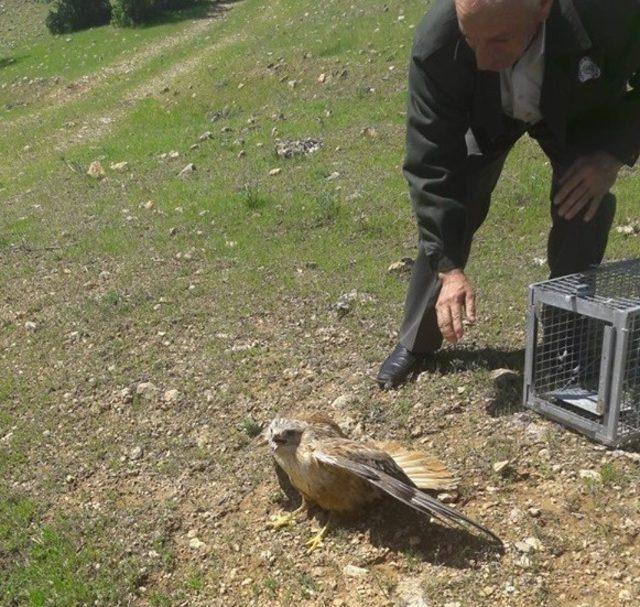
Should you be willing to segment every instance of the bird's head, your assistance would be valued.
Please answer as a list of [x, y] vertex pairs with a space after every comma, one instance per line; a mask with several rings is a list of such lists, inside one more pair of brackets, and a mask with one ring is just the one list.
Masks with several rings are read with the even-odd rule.
[[302, 434], [308, 426], [307, 422], [278, 416], [271, 422], [266, 431], [266, 439], [273, 452], [285, 449], [295, 449], [300, 442]]

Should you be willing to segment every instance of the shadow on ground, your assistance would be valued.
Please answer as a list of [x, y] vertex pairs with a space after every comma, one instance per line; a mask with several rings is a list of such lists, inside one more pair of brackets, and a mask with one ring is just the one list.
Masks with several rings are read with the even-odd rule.
[[0, 69], [16, 64], [18, 61], [24, 58], [24, 56], [19, 58], [17, 57], [0, 57]]
[[[356, 521], [332, 521], [329, 533], [350, 534], [359, 532], [368, 534], [370, 543], [375, 546], [387, 548], [396, 553], [410, 554], [413, 558], [436, 565], [443, 565], [460, 569], [475, 567], [477, 563], [493, 560], [504, 551], [502, 547], [486, 537], [459, 527], [447, 527], [442, 524], [430, 522], [428, 517], [388, 497], [384, 497], [377, 504]], [[280, 486], [287, 498], [281, 503], [284, 511], [292, 511], [301, 505], [301, 497], [290, 482], [286, 474], [278, 466], [274, 465]], [[324, 525], [328, 516], [322, 510], [314, 510], [312, 514]]]

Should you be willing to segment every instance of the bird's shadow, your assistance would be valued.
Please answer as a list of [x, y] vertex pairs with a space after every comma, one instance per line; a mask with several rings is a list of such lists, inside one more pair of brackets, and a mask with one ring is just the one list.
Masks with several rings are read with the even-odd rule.
[[[428, 517], [389, 497], [384, 497], [367, 511], [366, 515], [356, 520], [332, 519], [332, 533], [365, 533], [373, 546], [386, 548], [395, 553], [402, 553], [409, 559], [461, 569], [475, 567], [478, 563], [494, 560], [503, 552], [503, 547], [495, 542], [459, 527], [448, 527], [437, 522], [431, 523]], [[301, 504], [301, 498], [284, 471], [274, 463], [280, 487], [286, 497], [283, 505], [285, 510], [292, 511]], [[311, 512], [324, 523], [327, 519], [326, 513], [319, 509]]]

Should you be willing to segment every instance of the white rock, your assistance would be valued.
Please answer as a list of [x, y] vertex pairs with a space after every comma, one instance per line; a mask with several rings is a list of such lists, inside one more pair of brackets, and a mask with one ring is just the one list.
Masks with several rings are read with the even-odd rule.
[[136, 387], [136, 394], [141, 396], [144, 398], [152, 398], [156, 394], [158, 390], [157, 386], [151, 382], [140, 382]]
[[129, 166], [127, 161], [123, 161], [121, 162], [115, 163], [111, 163], [110, 168], [112, 170], [118, 172], [124, 172], [128, 169], [128, 165]]
[[37, 326], [35, 322], [30, 321], [26, 321], [24, 324], [25, 329], [29, 330], [30, 331], [35, 331], [37, 328]]
[[164, 392], [163, 399], [164, 401], [169, 403], [177, 401], [179, 396], [179, 391], [176, 389], [171, 389]]
[[200, 550], [206, 547], [206, 544], [196, 537], [192, 537], [189, 542], [189, 547], [196, 550]]
[[340, 410], [348, 407], [358, 402], [357, 396], [353, 394], [344, 394], [339, 396], [332, 402], [331, 406], [333, 409]]
[[512, 370], [504, 368], [492, 370], [490, 375], [495, 387], [502, 390], [519, 387], [522, 383], [522, 379], [517, 373]]
[[437, 497], [441, 502], [446, 503], [454, 503], [458, 500], [458, 495], [453, 493], [447, 492], [444, 492], [437, 494]]
[[135, 461], [141, 459], [143, 455], [143, 450], [141, 446], [136, 446], [130, 451], [129, 458], [130, 460]]
[[102, 165], [100, 161], [96, 160], [91, 163], [87, 171], [87, 175], [95, 179], [100, 179], [105, 178], [106, 174]]
[[600, 482], [602, 479], [601, 475], [598, 471], [586, 469], [581, 469], [579, 472], [579, 477], [583, 479], [587, 479]]
[[180, 171], [179, 175], [180, 177], [184, 177], [189, 175], [195, 172], [196, 168], [194, 163], [189, 163]]
[[275, 176], [280, 174], [282, 170], [281, 168], [274, 168], [269, 171], [269, 175], [271, 176]]
[[522, 553], [527, 554], [534, 551], [540, 551], [544, 549], [543, 545], [540, 540], [534, 537], [530, 537], [522, 541], [516, 542], [514, 545], [517, 550]]
[[343, 574], [347, 577], [362, 577], [368, 575], [368, 569], [363, 568], [359, 567], [350, 564], [343, 567]]
[[394, 262], [390, 264], [387, 270], [389, 273], [402, 274], [410, 272], [414, 263], [413, 259], [409, 258], [403, 258], [402, 260]]

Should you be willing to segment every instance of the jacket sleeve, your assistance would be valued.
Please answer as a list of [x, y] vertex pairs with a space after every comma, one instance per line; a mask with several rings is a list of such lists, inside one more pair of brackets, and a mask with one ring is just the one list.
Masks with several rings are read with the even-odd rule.
[[469, 127], [469, 113], [463, 91], [454, 89], [459, 80], [455, 74], [446, 74], [436, 54], [422, 60], [414, 52], [409, 69], [409, 85], [407, 111], [406, 151], [403, 172], [409, 184], [411, 199], [418, 226], [420, 242], [436, 271], [444, 272], [463, 267], [462, 245], [467, 215], [464, 202], [465, 182], [462, 175], [467, 157], [465, 135]]
[[627, 90], [620, 101], [615, 105], [610, 114], [613, 118], [608, 126], [610, 134], [604, 138], [603, 148], [625, 164], [633, 167], [640, 154], [640, 26], [634, 33], [632, 42], [623, 67], [624, 73], [629, 75]]

